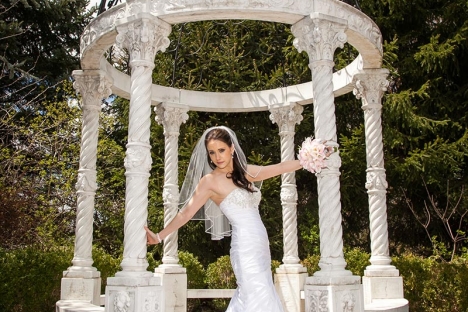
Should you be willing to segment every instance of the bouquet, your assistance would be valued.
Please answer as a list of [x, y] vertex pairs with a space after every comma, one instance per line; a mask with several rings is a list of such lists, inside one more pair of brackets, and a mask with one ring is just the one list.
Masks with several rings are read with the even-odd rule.
[[298, 159], [302, 167], [312, 173], [321, 173], [322, 168], [326, 167], [325, 160], [334, 152], [334, 148], [330, 146], [325, 146], [326, 141], [319, 139], [314, 139], [309, 137], [304, 140], [299, 150]]

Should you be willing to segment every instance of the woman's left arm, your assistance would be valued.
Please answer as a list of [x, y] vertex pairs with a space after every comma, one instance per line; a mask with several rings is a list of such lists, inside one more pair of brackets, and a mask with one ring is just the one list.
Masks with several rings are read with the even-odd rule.
[[295, 171], [302, 168], [300, 164], [299, 160], [288, 160], [290, 161], [285, 161], [277, 164], [265, 166], [247, 165], [247, 171], [248, 171], [246, 176], [248, 180], [252, 182], [265, 180], [276, 176], [281, 174]]

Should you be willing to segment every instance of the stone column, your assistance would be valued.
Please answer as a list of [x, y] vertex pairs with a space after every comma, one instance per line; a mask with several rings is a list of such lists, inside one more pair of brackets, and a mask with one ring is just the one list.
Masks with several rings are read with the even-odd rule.
[[386, 195], [387, 184], [384, 166], [384, 161], [381, 118], [381, 99], [389, 84], [386, 78], [388, 74], [388, 69], [367, 69], [354, 76], [355, 86], [354, 93], [358, 99], [362, 100], [365, 122], [367, 173], [367, 181], [365, 185], [369, 196], [370, 235], [371, 243], [371, 265], [366, 268], [363, 279], [364, 294], [365, 304], [370, 304], [376, 300], [387, 299], [403, 299], [403, 282], [398, 270], [391, 264], [391, 259], [389, 252]]
[[73, 265], [64, 271], [61, 283], [61, 300], [86, 300], [96, 305], [100, 305], [100, 290], [101, 284], [100, 273], [92, 264], [93, 219], [95, 194], [97, 188], [96, 179], [96, 168], [99, 122], [102, 100], [111, 94], [112, 82], [104, 73], [98, 70], [84, 71], [78, 70], [73, 72], [74, 81], [74, 88], [82, 95], [82, 109], [83, 113], [80, 158], [79, 162], [78, 179], [76, 184], [77, 196], [77, 204], [74, 257], [72, 261]]
[[115, 277], [108, 279], [108, 286], [106, 290], [106, 311], [115, 311], [122, 302], [129, 306], [129, 311], [147, 311], [149, 306], [154, 310], [161, 310], [162, 300], [162, 287], [160, 287], [160, 278], [153, 277], [153, 273], [146, 270], [148, 263], [146, 257], [146, 234], [144, 228], [147, 222], [148, 184], [152, 160], [151, 161], [150, 142], [152, 73], [154, 66], [154, 59], [157, 52], [165, 50], [169, 44], [168, 36], [171, 30], [170, 25], [148, 14], [142, 14], [126, 24], [117, 26], [118, 34], [116, 40], [119, 47], [129, 50], [131, 71], [130, 84], [130, 97], [128, 139], [125, 162], [126, 174], [126, 187], [123, 260], [121, 264], [122, 271], [118, 272]]
[[[164, 203], [164, 222], [165, 226], [177, 215], [178, 211], [179, 198], [178, 179], [178, 141], [180, 125], [188, 119], [188, 111], [187, 107], [172, 103], [162, 103], [155, 108], [156, 116], [156, 121], [164, 126], [165, 146], [165, 164], [163, 199]], [[155, 269], [156, 276], [162, 277], [164, 291], [166, 311], [186, 311], [187, 291], [187, 280], [186, 269], [181, 266], [178, 262], [178, 232], [176, 231], [165, 238], [164, 243], [164, 255], [162, 261], [164, 263]]]
[[[341, 161], [338, 151], [329, 157], [326, 168], [321, 173], [316, 174], [318, 183], [320, 242], [321, 259], [319, 263], [320, 271], [315, 272], [313, 276], [307, 278], [305, 289], [306, 311], [315, 311], [326, 306], [329, 311], [342, 311], [342, 306], [353, 305], [359, 311], [363, 311], [362, 288], [359, 276], [353, 276], [351, 272], [345, 269], [347, 263], [344, 259], [343, 250], [340, 184], [339, 180]], [[295, 36], [294, 45], [300, 52], [306, 51], [309, 56], [312, 75], [312, 85], [314, 97], [314, 111], [315, 137], [326, 141], [327, 146], [338, 147], [337, 140], [333, 86], [333, 60], [335, 49], [343, 46], [347, 39], [345, 32], [347, 25], [345, 20], [319, 13], [314, 13], [293, 25], [292, 31]]]
[[[282, 301], [285, 310], [289, 312], [299, 312], [304, 310], [300, 294], [304, 287], [304, 283], [307, 276], [307, 269], [301, 265], [298, 253], [297, 218], [297, 202], [298, 198], [296, 186], [295, 172], [282, 174], [281, 196], [283, 219], [283, 246], [284, 250], [283, 263], [276, 271], [275, 276], [275, 284]], [[302, 115], [303, 107], [295, 103], [291, 103], [286, 106], [270, 106], [270, 120], [279, 125], [279, 134], [281, 138], [281, 161], [291, 160], [295, 159], [295, 148], [294, 144], [295, 126], [302, 121]]]

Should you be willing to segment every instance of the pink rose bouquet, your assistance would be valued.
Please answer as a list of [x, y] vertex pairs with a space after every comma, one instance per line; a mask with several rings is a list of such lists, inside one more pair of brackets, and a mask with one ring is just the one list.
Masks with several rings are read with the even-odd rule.
[[324, 145], [327, 142], [320, 139], [314, 139], [309, 137], [304, 140], [299, 150], [298, 159], [302, 167], [312, 173], [321, 173], [322, 168], [326, 167], [325, 161], [334, 151], [334, 147]]

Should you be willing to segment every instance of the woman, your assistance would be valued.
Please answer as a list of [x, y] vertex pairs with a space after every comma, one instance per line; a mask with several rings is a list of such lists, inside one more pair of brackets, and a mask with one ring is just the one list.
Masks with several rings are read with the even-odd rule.
[[181, 190], [181, 197], [188, 199], [184, 206], [176, 216], [163, 230], [156, 234], [146, 227], [148, 244], [158, 244], [171, 233], [179, 228], [187, 222], [204, 206], [205, 218], [210, 220], [210, 234], [215, 235], [229, 235], [225, 229], [219, 229], [217, 222], [220, 216], [216, 212], [217, 206], [226, 215], [232, 227], [232, 237], [230, 254], [232, 266], [236, 277], [238, 286], [226, 312], [277, 312], [284, 311], [273, 284], [271, 272], [271, 259], [267, 234], [259, 214], [258, 207], [261, 197], [259, 189], [255, 187], [253, 182], [261, 181], [281, 174], [294, 171], [302, 168], [298, 160], [286, 161], [275, 165], [263, 166], [247, 165], [245, 156], [238, 143], [236, 136], [231, 129], [222, 126], [207, 129], [198, 143], [191, 158], [187, 175]]

